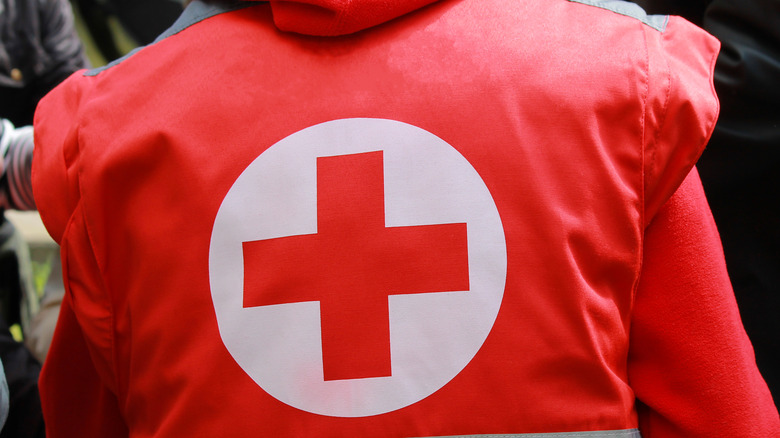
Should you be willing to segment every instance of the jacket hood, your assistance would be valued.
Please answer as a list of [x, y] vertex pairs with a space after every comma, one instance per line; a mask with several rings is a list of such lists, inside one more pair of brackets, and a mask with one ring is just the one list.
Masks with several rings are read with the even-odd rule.
[[350, 34], [385, 22], [425, 6], [439, 0], [277, 0], [269, 2], [271, 6], [275, 24], [280, 30], [315, 36], [333, 36]]

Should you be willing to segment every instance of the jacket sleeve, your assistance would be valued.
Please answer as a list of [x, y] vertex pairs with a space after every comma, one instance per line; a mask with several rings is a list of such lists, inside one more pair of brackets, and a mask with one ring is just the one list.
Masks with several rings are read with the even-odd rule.
[[635, 299], [630, 338], [629, 378], [639, 401], [640, 428], [644, 438], [669, 437], [756, 437], [780, 437], [780, 421], [767, 387], [756, 367], [752, 347], [744, 331], [726, 270], [718, 234], [702, 189], [698, 174], [695, 168], [673, 196], [665, 203], [646, 230], [643, 269]]
[[[79, 141], [79, 109], [89, 91], [89, 80], [75, 74], [41, 101], [35, 119], [35, 153], [33, 157], [33, 190], [42, 220], [48, 231], [60, 246], [65, 294], [59, 318], [39, 384], [47, 436], [55, 438], [75, 436], [89, 438], [127, 436], [126, 426], [120, 412], [120, 388], [117, 375], [114, 350], [114, 332], [111, 296], [104, 282], [100, 264], [96, 258], [84, 216], [84, 203], [80, 189], [80, 173], [83, 153]], [[83, 422], [84, 417], [95, 421]]]
[[727, 262], [745, 327], [755, 347], [757, 362], [775, 398], [780, 399], [780, 286], [780, 208], [780, 142], [780, 11], [780, 0], [713, 0], [703, 16], [705, 28], [722, 41], [723, 46], [716, 69], [715, 85], [721, 99], [723, 109], [711, 140], [698, 165], [705, 190], [722, 237]]

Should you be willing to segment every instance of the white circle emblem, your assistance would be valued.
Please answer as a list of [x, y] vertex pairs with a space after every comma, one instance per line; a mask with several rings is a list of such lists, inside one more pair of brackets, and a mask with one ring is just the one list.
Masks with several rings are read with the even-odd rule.
[[[241, 367], [264, 390], [279, 401], [304, 411], [335, 417], [369, 417], [409, 406], [429, 396], [451, 381], [474, 358], [495, 323], [506, 285], [506, 244], [499, 213], [485, 184], [476, 171], [458, 151], [438, 137], [413, 125], [384, 119], [343, 119], [322, 123], [287, 136], [261, 154], [239, 176], [223, 201], [215, 219], [209, 252], [210, 287], [223, 344]], [[446, 230], [438, 238], [452, 239], [464, 262], [451, 262], [454, 270], [463, 265], [463, 280], [434, 291], [428, 286], [403, 290], [409, 284], [395, 269], [368, 262], [369, 269], [389, 273], [387, 283], [396, 288], [377, 292], [384, 310], [373, 319], [388, 326], [387, 372], [359, 376], [327, 371], [329, 366], [339, 367], [339, 358], [361, 355], [346, 338], [335, 347], [325, 346], [325, 332], [336, 341], [325, 320], [324, 300], [318, 301], [317, 276], [362, 266], [363, 259], [345, 264], [338, 261], [347, 250], [326, 248], [338, 239], [316, 241], [325, 253], [338, 260], [298, 257], [294, 253], [304, 240], [325, 232], [324, 218], [317, 216], [330, 200], [322, 195], [329, 181], [340, 181], [340, 174], [329, 179], [322, 176], [327, 158], [377, 157], [381, 171], [379, 187], [360, 187], [358, 191], [385, 197], [382, 230], [399, 232], [391, 238], [409, 241], [407, 230], [417, 230], [413, 241], [431, 230]], [[290, 260], [315, 260], [317, 262], [280, 265], [277, 256], [269, 260], [295, 274], [300, 269], [302, 281], [280, 282], [284, 290], [313, 299], [259, 301], [255, 297], [264, 291], [245, 290], [245, 278], [263, 278], [273, 268], [248, 257], [248, 247], [272, 242], [275, 251], [290, 242], [298, 242], [283, 252]], [[423, 268], [439, 269], [440, 257], [433, 256]], [[350, 302], [353, 295], [329, 304], [328, 310]], [[327, 297], [338, 296], [342, 290], [327, 290]], [[404, 263], [405, 257], [387, 258]], [[338, 234], [348, 241], [350, 232]]]

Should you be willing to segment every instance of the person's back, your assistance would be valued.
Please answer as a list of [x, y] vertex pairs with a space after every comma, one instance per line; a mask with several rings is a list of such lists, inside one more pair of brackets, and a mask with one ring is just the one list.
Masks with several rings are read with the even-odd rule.
[[[45, 224], [61, 246], [69, 291], [41, 381], [48, 436], [437, 436], [483, 434], [561, 433], [553, 436], [632, 437], [643, 436], [765, 436], [779, 423], [736, 314], [709, 219], [694, 172], [677, 192], [710, 134], [718, 108], [709, 80], [718, 43], [678, 18], [649, 17], [623, 3], [606, 2], [615, 11], [562, 0], [541, 2], [416, 0], [403, 2], [193, 3], [167, 37], [112, 66], [70, 80], [46, 99], [36, 117], [35, 194]], [[687, 297], [655, 315], [665, 299]], [[719, 349], [692, 340], [713, 335]]]

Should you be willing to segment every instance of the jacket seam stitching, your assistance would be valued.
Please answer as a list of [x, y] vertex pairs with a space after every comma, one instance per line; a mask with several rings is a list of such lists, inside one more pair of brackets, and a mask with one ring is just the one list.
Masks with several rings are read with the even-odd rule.
[[[640, 187], [639, 214], [640, 239], [637, 257], [637, 266], [638, 270], [631, 293], [631, 310], [633, 308], [639, 286], [641, 281], [641, 277], [644, 261], [644, 253], [646, 226], [645, 222], [646, 210], [646, 203], [647, 157], [646, 159], [647, 146], [646, 142], [647, 130], [648, 107], [650, 86], [650, 55], [647, 32], [643, 27], [643, 37], [645, 65], [644, 64], [645, 75], [644, 92], [642, 98], [642, 117], [640, 125], [640, 133], [639, 137], [640, 143]], [[631, 333], [631, 324], [632, 318], [629, 318], [628, 337], [630, 343]]]
[[[101, 283], [107, 299], [108, 305], [110, 329], [110, 336], [109, 340], [111, 360], [116, 387], [116, 393], [117, 401], [122, 407], [125, 403], [125, 396], [122, 381], [120, 374], [119, 359], [116, 347], [116, 322], [114, 297], [110, 290], [103, 264], [95, 250], [92, 228], [88, 217], [86, 213], [87, 207], [87, 200], [84, 194], [84, 187], [82, 183], [82, 170], [80, 163], [82, 156], [82, 144], [79, 133], [76, 138], [78, 145], [78, 156], [74, 163], [77, 167], [76, 177], [77, 177], [79, 200], [81, 207], [81, 214], [83, 219], [85, 232], [91, 252], [100, 275]], [[76, 116], [76, 126], [82, 126], [79, 115]]]

